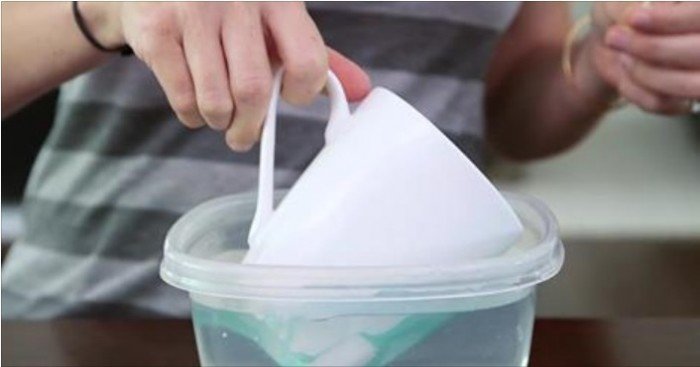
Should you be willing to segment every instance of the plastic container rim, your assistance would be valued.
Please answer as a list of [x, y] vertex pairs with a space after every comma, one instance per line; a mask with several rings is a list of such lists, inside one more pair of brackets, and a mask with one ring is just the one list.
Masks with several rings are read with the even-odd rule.
[[163, 259], [160, 270], [161, 278], [170, 285], [192, 293], [210, 296], [243, 299], [286, 299], [336, 301], [380, 300], [443, 299], [486, 296], [515, 291], [534, 286], [556, 275], [563, 263], [564, 255], [563, 245], [558, 237], [558, 225], [553, 214], [540, 200], [527, 195], [503, 192], [504, 197], [512, 204], [523, 204], [536, 214], [539, 240], [535, 246], [515, 256], [501, 256], [467, 263], [436, 266], [373, 266], [351, 267], [314, 267], [251, 265], [201, 258], [177, 251], [192, 219], [218, 208], [255, 201], [255, 197], [249, 193], [226, 196], [208, 201], [187, 212], [171, 227], [166, 236]]

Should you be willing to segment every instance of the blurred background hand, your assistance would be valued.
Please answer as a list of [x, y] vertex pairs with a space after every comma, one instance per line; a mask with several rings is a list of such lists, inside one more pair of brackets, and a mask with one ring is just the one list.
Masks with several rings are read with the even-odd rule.
[[603, 80], [616, 89], [622, 98], [648, 112], [667, 114], [686, 114], [690, 112], [692, 100], [700, 99], [700, 3], [690, 2], [673, 2], [655, 3], [633, 2], [629, 3], [615, 2], [603, 2], [594, 4], [592, 9], [593, 29], [590, 37], [595, 46], [591, 47], [593, 64]]

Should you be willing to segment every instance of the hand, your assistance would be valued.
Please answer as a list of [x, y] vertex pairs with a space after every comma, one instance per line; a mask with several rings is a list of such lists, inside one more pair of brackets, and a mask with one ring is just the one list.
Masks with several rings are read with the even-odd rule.
[[319, 32], [302, 3], [208, 2], [127, 2], [104, 5], [100, 23], [94, 24], [96, 36], [107, 46], [129, 43], [137, 56], [151, 68], [162, 87], [171, 106], [183, 124], [193, 129], [206, 125], [213, 129], [224, 131], [227, 144], [235, 151], [248, 151], [259, 138], [261, 127], [270, 100], [273, 67], [280, 63], [285, 69], [281, 97], [292, 104], [309, 104], [324, 87], [329, 64], [342, 83], [350, 100], [362, 98], [369, 90], [369, 78], [361, 68], [333, 50], [326, 47]]
[[700, 68], [700, 15], [699, 4], [691, 3], [600, 2], [594, 4], [592, 9], [593, 31], [589, 37], [591, 60], [597, 75], [616, 91], [626, 100], [649, 112], [668, 114], [684, 114], [689, 112], [689, 100], [698, 98], [699, 91], [698, 72]]
[[648, 111], [670, 114], [684, 114], [689, 112], [690, 101], [700, 99], [700, 3], [690, 2], [674, 3], [654, 3], [647, 6], [635, 6], [626, 12], [624, 22], [610, 27], [605, 36], [605, 43], [611, 48], [620, 52], [619, 60], [623, 70], [618, 86], [620, 93], [624, 98]]
[[605, 44], [604, 37], [609, 27], [613, 26], [621, 21], [627, 9], [636, 3], [630, 2], [595, 2], [591, 9], [591, 30], [585, 39], [576, 48], [573, 54], [574, 82], [581, 97], [602, 109], [606, 109], [609, 104], [619, 97], [618, 86], [622, 77], [623, 70], [619, 58], [620, 53]]

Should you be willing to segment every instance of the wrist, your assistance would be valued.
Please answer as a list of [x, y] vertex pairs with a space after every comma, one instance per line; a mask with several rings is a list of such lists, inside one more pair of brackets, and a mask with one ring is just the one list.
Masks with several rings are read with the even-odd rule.
[[122, 2], [82, 1], [79, 4], [80, 12], [90, 32], [99, 43], [106, 48], [115, 48], [123, 46], [126, 42], [121, 29], [121, 22], [120, 18]]

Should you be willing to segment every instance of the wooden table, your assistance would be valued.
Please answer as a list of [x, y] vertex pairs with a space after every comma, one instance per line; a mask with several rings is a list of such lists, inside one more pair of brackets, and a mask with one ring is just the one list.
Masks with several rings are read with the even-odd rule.
[[[45, 366], [166, 366], [197, 365], [197, 360], [194, 338], [190, 322], [184, 320], [112, 321], [102, 320], [68, 320], [45, 322], [2, 322], [2, 365]], [[700, 366], [700, 319], [645, 319], [605, 320], [565, 320], [545, 319], [536, 321], [530, 366], [664, 366]]]

